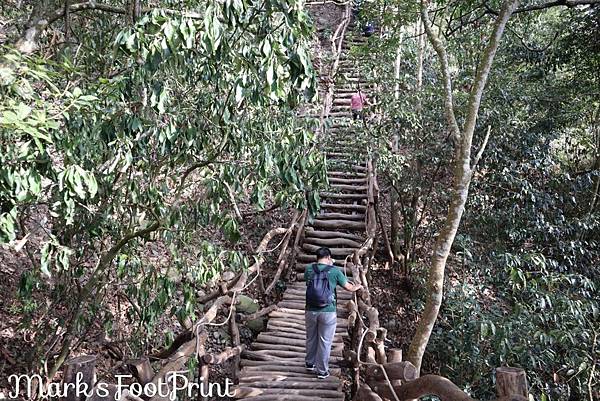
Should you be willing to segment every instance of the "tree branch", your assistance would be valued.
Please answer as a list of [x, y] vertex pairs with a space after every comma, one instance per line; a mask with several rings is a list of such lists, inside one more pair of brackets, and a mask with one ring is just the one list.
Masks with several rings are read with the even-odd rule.
[[471, 167], [471, 174], [473, 173], [487, 145], [490, 136], [491, 130], [491, 125], [488, 125], [487, 131], [481, 146], [479, 150], [476, 155]]
[[17, 50], [25, 54], [32, 54], [37, 48], [37, 40], [41, 34], [49, 25], [68, 14], [92, 9], [124, 15], [127, 14], [127, 10], [122, 8], [100, 3], [91, 0], [85, 2], [66, 5], [55, 10], [37, 15], [36, 9], [27, 25], [24, 33], [15, 45]]
[[461, 145], [465, 163], [469, 163], [473, 135], [475, 128], [479, 109], [484, 89], [485, 88], [491, 67], [507, 22], [510, 17], [518, 5], [519, 0], [508, 0], [503, 3], [500, 13], [495, 22], [494, 28], [477, 69], [477, 73], [475, 77], [473, 87], [469, 97], [468, 110], [463, 131], [464, 135], [463, 142]]
[[451, 135], [457, 144], [462, 134], [461, 133], [456, 118], [454, 110], [452, 87], [452, 81], [449, 69], [448, 57], [444, 46], [437, 34], [433, 31], [430, 19], [428, 13], [426, 0], [421, 0], [421, 16], [425, 30], [434, 49], [438, 55], [441, 66], [441, 71], [444, 87], [444, 106], [447, 123], [451, 131]]
[[[570, 8], [582, 5], [589, 5], [600, 4], [600, 0], [555, 0], [557, 1], [546, 2], [548, 3], [537, 4], [517, 9], [512, 13], [514, 14], [533, 11], [536, 11], [558, 6], [565, 6]], [[489, 14], [498, 15], [500, 14], [487, 5], [487, 2], [484, 1], [484, 6]]]

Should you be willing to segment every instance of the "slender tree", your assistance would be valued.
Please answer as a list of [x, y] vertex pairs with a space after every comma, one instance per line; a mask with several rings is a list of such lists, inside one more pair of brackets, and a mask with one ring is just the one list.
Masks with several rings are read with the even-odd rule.
[[480, 148], [476, 155], [472, 158], [473, 135], [476, 127], [477, 118], [485, 86], [497, 51], [508, 20], [518, 6], [519, 0], [505, 0], [496, 18], [492, 33], [482, 53], [468, 102], [464, 127], [460, 127], [456, 117], [453, 96], [453, 87], [447, 51], [442, 41], [434, 31], [428, 13], [428, 2], [421, 0], [421, 16], [428, 39], [438, 56], [444, 94], [444, 107], [446, 119], [455, 147], [453, 166], [453, 183], [450, 203], [444, 224], [434, 246], [427, 286], [427, 302], [409, 349], [408, 360], [420, 370], [423, 356], [437, 318], [443, 297], [443, 286], [446, 263], [465, 208], [471, 182], [477, 163], [486, 147], [490, 132], [489, 128]]

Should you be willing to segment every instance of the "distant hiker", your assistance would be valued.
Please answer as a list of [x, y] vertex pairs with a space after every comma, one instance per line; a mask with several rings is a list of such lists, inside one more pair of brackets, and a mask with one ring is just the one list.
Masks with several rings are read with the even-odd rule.
[[362, 286], [349, 283], [343, 272], [333, 265], [334, 261], [331, 256], [330, 248], [322, 247], [316, 251], [317, 262], [306, 266], [304, 277], [307, 284], [305, 317], [306, 331], [306, 351], [305, 366], [308, 371], [316, 372], [319, 379], [325, 379], [330, 375], [328, 366], [333, 338], [336, 330], [337, 316], [336, 307], [337, 303], [336, 286], [339, 285], [345, 289], [353, 292], [359, 290]]
[[360, 116], [364, 123], [365, 117], [363, 111], [364, 103], [369, 104], [368, 100], [364, 94], [360, 90], [360, 88], [358, 88], [357, 92], [352, 95], [351, 100], [351, 106], [352, 116], [353, 120], [357, 120]]

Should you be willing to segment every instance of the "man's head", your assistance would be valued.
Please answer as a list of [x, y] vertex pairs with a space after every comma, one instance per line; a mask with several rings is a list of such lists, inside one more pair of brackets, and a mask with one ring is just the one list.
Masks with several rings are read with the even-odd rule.
[[331, 252], [329, 248], [325, 247], [321, 247], [316, 251], [317, 262], [320, 263], [331, 265], [333, 264], [333, 260], [331, 256]]

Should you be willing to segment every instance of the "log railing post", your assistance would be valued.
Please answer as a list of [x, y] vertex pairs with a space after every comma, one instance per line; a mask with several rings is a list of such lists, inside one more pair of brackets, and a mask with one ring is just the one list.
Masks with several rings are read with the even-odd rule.
[[520, 396], [528, 398], [528, 387], [525, 369], [510, 367], [498, 367], [496, 370], [496, 390], [498, 398]]
[[[388, 363], [395, 363], [402, 362], [403, 355], [402, 353], [402, 349], [393, 348], [388, 351], [387, 360]], [[392, 380], [392, 385], [397, 386], [401, 385], [402, 384], [401, 380]]]
[[[232, 314], [229, 321], [229, 326], [232, 345], [234, 347], [239, 347], [241, 342], [239, 329], [236, 320], [236, 309], [234, 305], [232, 305]], [[240, 353], [233, 355], [233, 374], [232, 374], [234, 382], [237, 381], [237, 373], [239, 368], [240, 360]]]
[[[83, 388], [76, 384], [79, 383], [87, 385], [87, 392], [89, 393], [94, 386], [96, 381], [96, 363], [97, 357], [94, 355], [83, 355], [77, 357], [71, 358], [65, 362], [63, 382], [64, 385], [69, 385], [66, 395], [63, 399], [63, 401], [84, 401], [86, 397], [83, 391], [78, 392], [78, 388]], [[78, 381], [78, 374], [80, 378]]]
[[142, 358], [129, 359], [126, 364], [131, 372], [141, 385], [145, 385], [150, 382], [151, 382], [155, 374], [148, 357], [140, 357]]
[[204, 360], [204, 356], [206, 352], [204, 341], [200, 341], [198, 345], [197, 351], [198, 361], [198, 379], [200, 387], [197, 398], [198, 401], [205, 401], [208, 399], [204, 395], [207, 391], [207, 387], [209, 384], [209, 364]]

